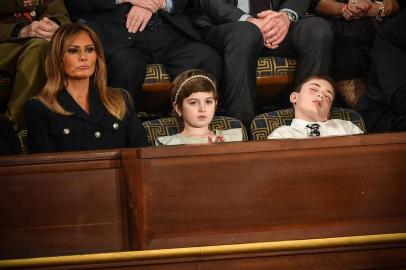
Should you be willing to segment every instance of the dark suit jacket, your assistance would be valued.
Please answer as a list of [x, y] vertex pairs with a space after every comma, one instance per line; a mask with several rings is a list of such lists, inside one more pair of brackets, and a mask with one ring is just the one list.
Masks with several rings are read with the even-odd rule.
[[76, 103], [72, 97], [66, 90], [62, 90], [58, 99], [62, 107], [66, 110], [73, 113], [73, 115], [67, 116], [54, 113], [50, 110], [37, 99], [32, 99], [27, 102], [25, 106], [25, 112], [27, 123], [29, 152], [43, 152], [70, 151], [104, 149], [130, 147], [140, 147], [149, 145], [146, 137], [146, 133], [134, 110], [129, 108], [127, 115], [123, 120], [119, 120], [110, 115], [100, 100], [96, 89], [91, 89], [89, 94], [90, 104], [90, 114], [88, 114]]
[[[86, 22], [98, 35], [101, 40], [107, 55], [109, 55], [120, 48], [128, 46], [129, 39], [131, 37], [126, 28], [126, 16], [132, 6], [129, 4], [124, 4], [116, 5], [114, 0], [105, 0], [101, 1], [95, 0], [64, 0], [69, 13], [73, 21], [79, 21]], [[190, 0], [173, 0], [173, 12], [170, 13], [159, 11], [159, 14], [173, 25], [173, 26], [181, 31], [195, 40], [201, 41], [201, 37], [194, 27], [191, 21], [183, 12]]]
[[[194, 8], [190, 11], [190, 15], [198, 26], [203, 27], [210, 25], [218, 25], [226, 23], [234, 22], [238, 21], [241, 16], [245, 14], [244, 12], [237, 7], [237, 0], [194, 0]], [[278, 11], [285, 8], [293, 10], [302, 18], [307, 10], [308, 10], [311, 0], [272, 0], [272, 9]]]

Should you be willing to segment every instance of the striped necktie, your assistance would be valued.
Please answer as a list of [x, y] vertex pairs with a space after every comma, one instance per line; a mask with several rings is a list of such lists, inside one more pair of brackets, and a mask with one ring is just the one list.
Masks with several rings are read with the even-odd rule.
[[319, 131], [320, 125], [316, 123], [312, 124], [309, 124], [305, 126], [311, 131], [307, 134], [311, 137], [315, 137], [320, 136], [320, 129]]

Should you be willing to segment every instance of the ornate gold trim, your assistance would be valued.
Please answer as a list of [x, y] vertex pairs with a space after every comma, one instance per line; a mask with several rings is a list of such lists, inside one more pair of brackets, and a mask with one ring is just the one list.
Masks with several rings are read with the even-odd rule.
[[385, 234], [356, 236], [329, 238], [284, 241], [253, 243], [195, 247], [167, 249], [138, 251], [95, 254], [32, 258], [26, 259], [0, 260], [0, 268], [7, 268], [12, 269], [21, 268], [53, 266], [94, 264], [120, 262], [140, 261], [145, 260], [156, 260], [180, 258], [195, 257], [202, 257], [237, 254], [263, 253], [266, 252], [287, 251], [317, 249], [327, 248], [350, 247], [364, 245], [389, 244], [388, 243], [406, 242], [406, 233], [397, 233], [393, 234]]

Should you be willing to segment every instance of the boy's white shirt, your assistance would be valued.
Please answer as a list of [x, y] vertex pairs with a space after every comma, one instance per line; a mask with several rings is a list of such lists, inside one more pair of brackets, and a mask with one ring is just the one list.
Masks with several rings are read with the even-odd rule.
[[333, 119], [323, 122], [310, 122], [300, 119], [294, 118], [290, 126], [282, 126], [274, 130], [266, 139], [280, 139], [295, 138], [293, 139], [309, 138], [309, 130], [305, 125], [316, 123], [320, 124], [320, 137], [331, 136], [343, 136], [348, 135], [363, 134], [362, 130], [352, 122], [339, 119]]

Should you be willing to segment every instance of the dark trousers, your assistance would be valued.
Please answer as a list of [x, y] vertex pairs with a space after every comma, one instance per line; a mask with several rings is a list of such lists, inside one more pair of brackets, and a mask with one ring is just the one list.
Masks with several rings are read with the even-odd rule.
[[366, 92], [361, 97], [357, 105], [357, 109], [364, 119], [368, 132], [397, 131], [406, 130], [406, 71], [405, 67], [406, 59], [406, 34], [404, 27], [406, 24], [406, 9], [402, 9], [401, 12], [388, 22], [377, 32], [374, 47], [371, 53], [371, 63]]
[[262, 34], [256, 26], [248, 22], [229, 23], [221, 25], [211, 26], [205, 30], [205, 41], [216, 49], [223, 57], [223, 76], [221, 84], [221, 102], [226, 114], [239, 119], [248, 127], [250, 123], [257, 113], [255, 96], [256, 86], [256, 74], [257, 60], [260, 55], [269, 56], [276, 56], [294, 58], [298, 60], [295, 77], [295, 83], [297, 84], [311, 74], [322, 73], [328, 73], [330, 68], [331, 60], [331, 51], [333, 39], [333, 34], [330, 25], [324, 19], [316, 17], [306, 17], [292, 24], [288, 34], [283, 42], [275, 49], [271, 50], [263, 47], [263, 41]]
[[163, 20], [156, 32], [147, 28], [142, 32], [135, 33], [129, 36], [128, 46], [115, 51], [112, 55], [108, 56], [107, 62], [109, 74], [109, 86], [118, 87], [128, 90], [131, 94], [137, 107], [141, 102], [140, 97], [141, 92], [146, 73], [146, 66], [151, 63], [158, 63], [163, 64], [166, 71], [168, 72], [172, 79], [182, 72], [189, 69], [196, 68], [204, 70], [219, 79], [221, 75], [221, 59], [218, 53], [207, 45], [193, 40], [173, 27], [171, 24]]

